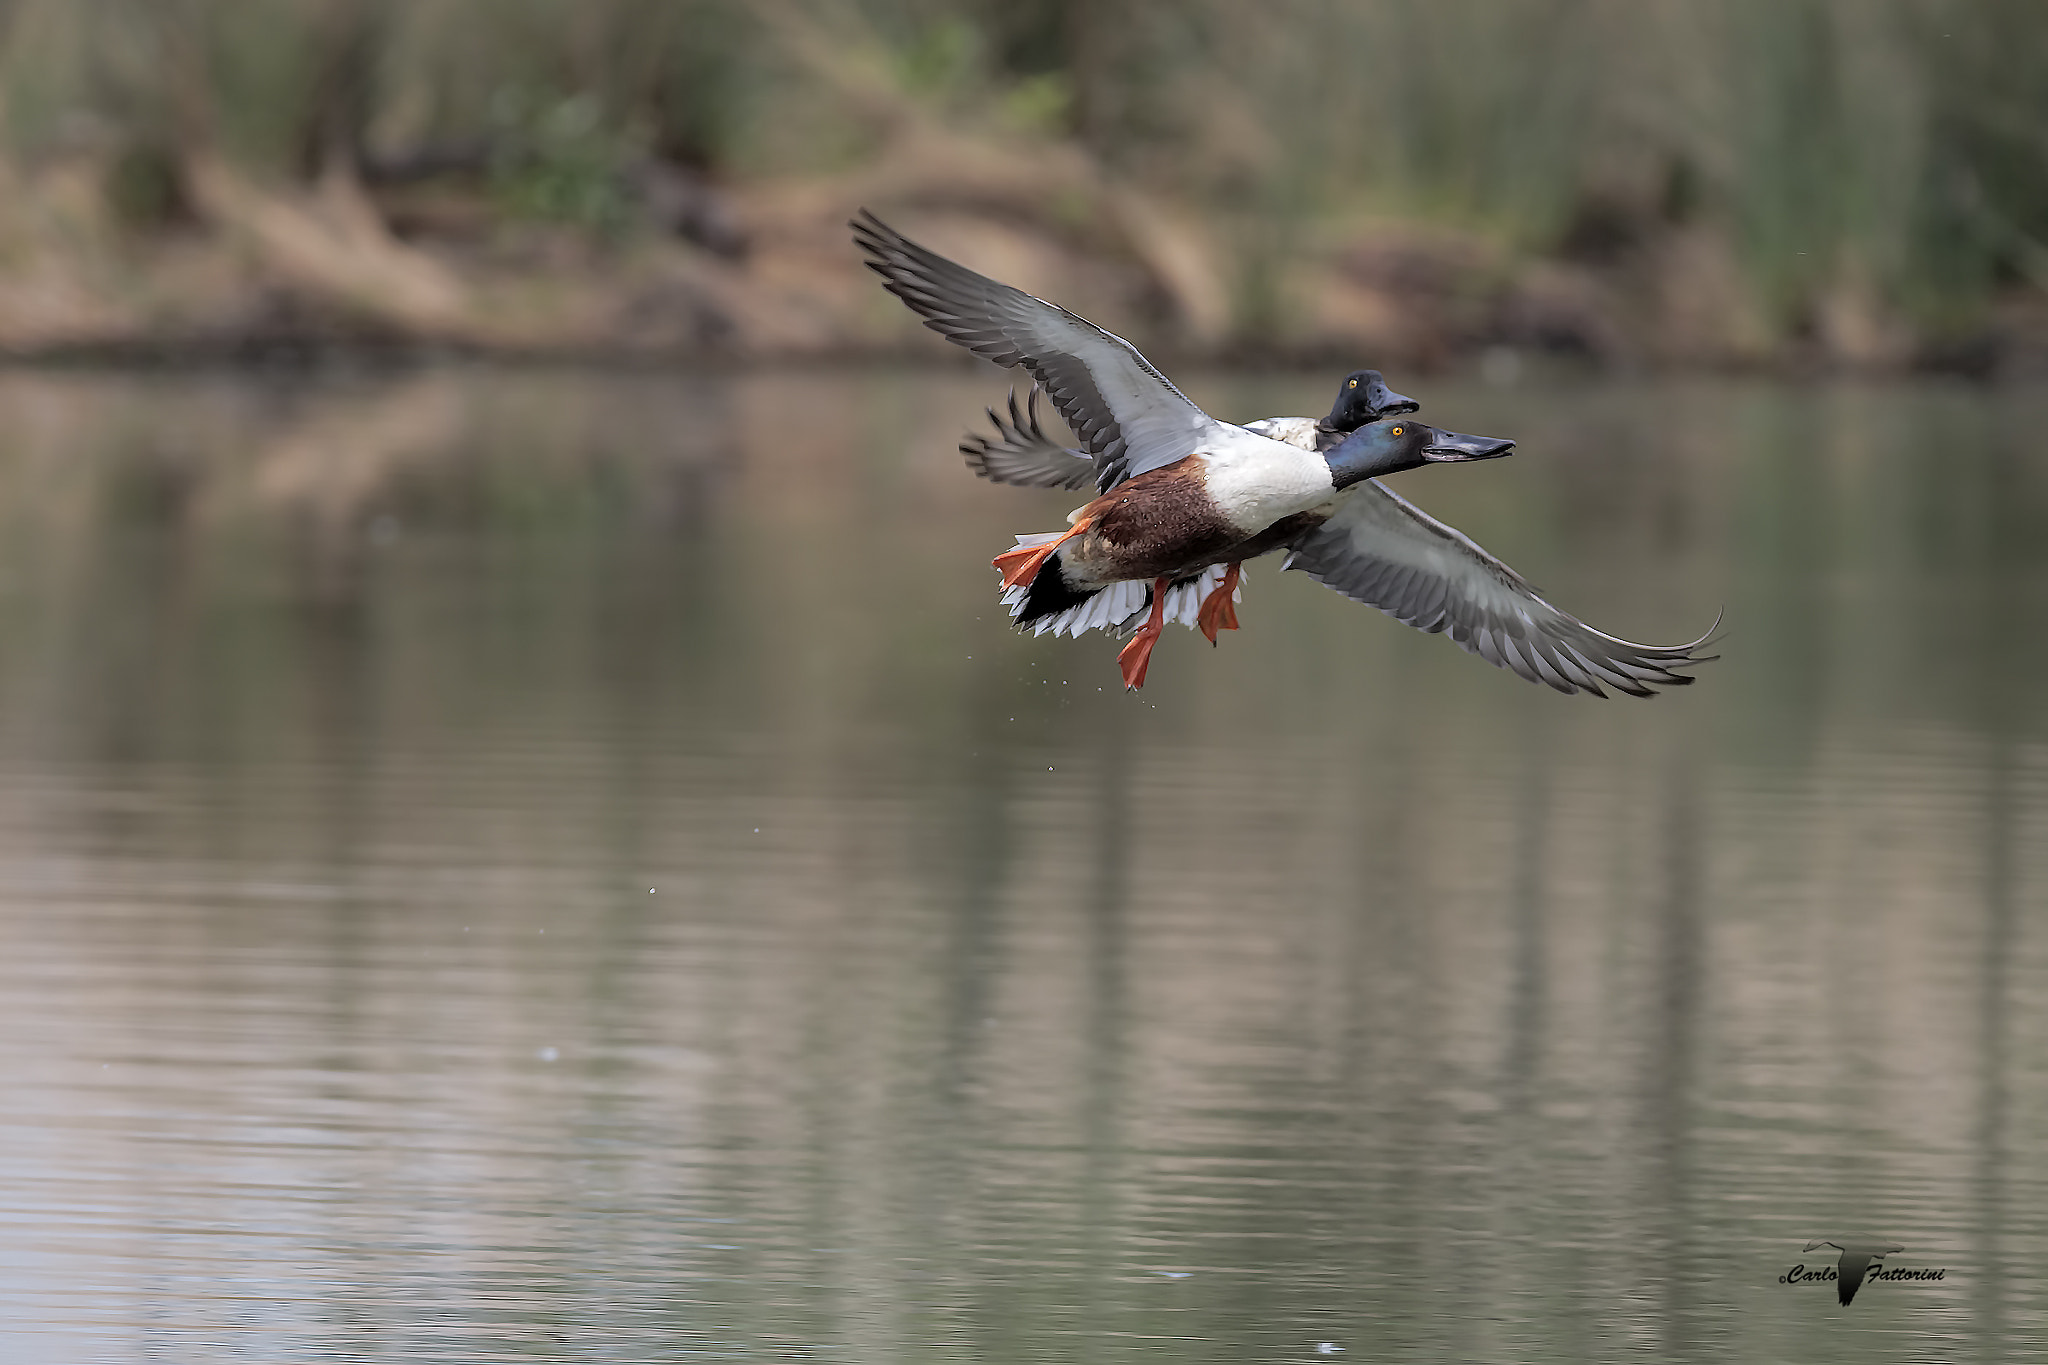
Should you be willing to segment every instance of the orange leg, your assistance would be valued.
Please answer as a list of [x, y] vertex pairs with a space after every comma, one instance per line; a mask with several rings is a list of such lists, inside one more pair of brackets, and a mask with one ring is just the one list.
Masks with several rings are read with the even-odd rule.
[[1075, 522], [1069, 531], [1054, 540], [1030, 547], [1020, 546], [1000, 554], [993, 559], [992, 564], [1003, 572], [1002, 585], [1005, 589], [1033, 582], [1044, 562], [1066, 541], [1087, 531], [1092, 523], [1092, 518], [1085, 517]]
[[1233, 595], [1239, 581], [1241, 564], [1232, 562], [1227, 567], [1219, 586], [1206, 597], [1199, 610], [1197, 624], [1212, 645], [1216, 644], [1219, 630], [1238, 630], [1239, 626], [1234, 609]]
[[1163, 617], [1166, 594], [1173, 580], [1169, 577], [1161, 577], [1154, 582], [1152, 589], [1152, 604], [1149, 618], [1119, 654], [1119, 662], [1127, 690], [1135, 690], [1143, 686], [1151, 654], [1158, 638], [1163, 632]]

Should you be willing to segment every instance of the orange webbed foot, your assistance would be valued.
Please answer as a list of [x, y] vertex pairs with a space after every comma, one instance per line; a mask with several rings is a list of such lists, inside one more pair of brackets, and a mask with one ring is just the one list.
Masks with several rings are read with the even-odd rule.
[[1220, 583], [1204, 600], [1198, 612], [1197, 625], [1212, 645], [1217, 644], [1219, 630], [1238, 630], [1239, 625], [1234, 608], [1234, 593], [1240, 577], [1240, 564], [1233, 563], [1228, 566]]
[[995, 556], [991, 564], [1002, 572], [1002, 586], [1006, 589], [1032, 583], [1045, 562], [1068, 540], [1085, 532], [1091, 524], [1091, 519], [1083, 518], [1056, 539], [1034, 546], [1019, 546]]
[[1119, 654], [1119, 664], [1127, 691], [1143, 687], [1152, 652], [1162, 631], [1166, 594], [1172, 580], [1163, 576], [1153, 583], [1151, 612], [1146, 622]]
[[1153, 649], [1159, 636], [1141, 629], [1123, 649], [1117, 657], [1127, 691], [1143, 687]]

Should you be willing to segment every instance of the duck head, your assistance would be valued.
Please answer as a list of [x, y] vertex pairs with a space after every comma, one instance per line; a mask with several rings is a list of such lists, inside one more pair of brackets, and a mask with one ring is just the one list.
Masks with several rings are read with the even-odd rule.
[[1352, 372], [1344, 380], [1330, 413], [1319, 424], [1332, 432], [1350, 432], [1366, 424], [1388, 416], [1416, 412], [1420, 405], [1415, 400], [1391, 391], [1378, 370], [1365, 369]]
[[1362, 480], [1420, 467], [1426, 464], [1474, 461], [1500, 457], [1513, 452], [1514, 441], [1444, 431], [1405, 418], [1372, 422], [1360, 427], [1324, 455], [1335, 487], [1342, 489]]

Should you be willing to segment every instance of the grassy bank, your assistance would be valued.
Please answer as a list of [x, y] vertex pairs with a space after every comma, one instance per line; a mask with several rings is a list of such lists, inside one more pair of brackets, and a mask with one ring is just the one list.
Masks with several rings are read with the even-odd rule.
[[352, 344], [751, 357], [922, 349], [925, 340], [856, 268], [840, 224], [868, 202], [949, 248], [1168, 351], [1437, 363], [1499, 345], [1577, 351], [1611, 363], [2037, 366], [2048, 347], [2048, 13], [2030, 0], [1731, 0], [1713, 5], [1585, 0], [1288, 0], [1255, 9], [1215, 0], [974, 0], [752, 0], [18, 0], [0, 9], [0, 345], [16, 353]]

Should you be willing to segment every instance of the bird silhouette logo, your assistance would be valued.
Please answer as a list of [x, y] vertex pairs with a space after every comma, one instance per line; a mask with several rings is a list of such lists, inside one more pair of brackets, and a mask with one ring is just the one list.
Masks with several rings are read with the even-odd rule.
[[1808, 1253], [1824, 1246], [1834, 1247], [1841, 1252], [1837, 1265], [1837, 1280], [1838, 1302], [1845, 1306], [1850, 1304], [1862, 1284], [1873, 1261], [1904, 1250], [1903, 1244], [1855, 1241], [1842, 1243], [1816, 1238], [1802, 1249]]

